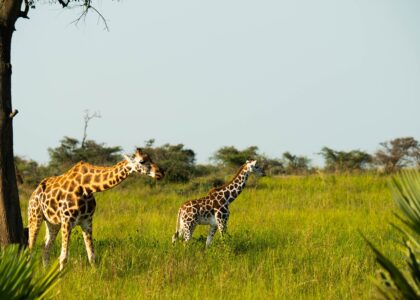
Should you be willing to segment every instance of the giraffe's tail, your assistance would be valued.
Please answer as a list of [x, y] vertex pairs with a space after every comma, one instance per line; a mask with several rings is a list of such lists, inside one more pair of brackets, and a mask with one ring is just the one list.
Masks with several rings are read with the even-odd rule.
[[177, 217], [176, 230], [176, 231], [172, 237], [172, 243], [174, 244], [179, 237], [180, 218], [181, 210], [182, 209], [179, 209]]

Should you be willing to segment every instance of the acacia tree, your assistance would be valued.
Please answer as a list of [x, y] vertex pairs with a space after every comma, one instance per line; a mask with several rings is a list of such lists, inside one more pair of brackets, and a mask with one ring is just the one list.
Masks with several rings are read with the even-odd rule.
[[403, 138], [398, 138], [388, 141], [380, 143], [380, 148], [375, 154], [375, 158], [376, 164], [382, 167], [384, 171], [388, 173], [397, 171], [402, 168], [409, 166], [420, 165], [420, 146], [419, 142], [412, 137], [401, 137]]
[[346, 171], [363, 170], [371, 163], [372, 159], [371, 155], [365, 152], [358, 150], [353, 150], [348, 152], [344, 151], [336, 151], [327, 147], [322, 147], [320, 154], [324, 157], [325, 165], [325, 169], [331, 171]]
[[294, 155], [289, 152], [284, 152], [282, 158], [283, 156], [283, 160], [285, 163], [285, 169], [286, 173], [291, 174], [300, 174], [307, 173], [310, 169], [310, 161], [307, 157]]
[[122, 149], [118, 146], [109, 147], [102, 143], [98, 143], [93, 140], [85, 140], [84, 145], [77, 139], [65, 136], [60, 142], [60, 145], [55, 148], [48, 148], [50, 159], [48, 166], [48, 170], [51, 175], [59, 175], [71, 168], [75, 164], [80, 161], [86, 161], [93, 164], [100, 165], [111, 165], [116, 163], [122, 159], [121, 153]]
[[225, 146], [216, 151], [212, 158], [213, 161], [220, 164], [231, 167], [237, 167], [243, 165], [247, 159], [254, 159], [258, 157], [258, 146], [251, 146], [243, 150], [239, 150], [232, 146]]
[[[36, 0], [0, 0], [0, 245], [6, 245], [12, 243], [24, 244], [24, 239], [23, 226], [19, 202], [19, 198], [16, 180], [13, 145], [13, 117], [17, 114], [17, 110], [13, 110], [11, 91], [11, 77], [12, 73], [11, 56], [11, 44], [16, 22], [20, 18], [28, 18], [28, 14], [35, 4]], [[56, 3], [64, 7], [79, 6], [83, 9], [78, 21], [87, 15], [88, 11], [92, 10], [98, 13], [100, 17], [104, 20], [98, 12], [92, 5], [92, 0], [52, 0], [51, 3]]]
[[153, 159], [159, 161], [159, 166], [164, 170], [165, 174], [164, 180], [167, 182], [187, 182], [193, 177], [196, 172], [195, 157], [195, 153], [192, 149], [185, 148], [183, 144], [172, 145], [170, 144], [165, 144], [161, 146], [154, 146], [154, 139], [149, 139], [151, 140], [146, 141], [145, 146], [143, 149], [145, 152], [152, 156]]

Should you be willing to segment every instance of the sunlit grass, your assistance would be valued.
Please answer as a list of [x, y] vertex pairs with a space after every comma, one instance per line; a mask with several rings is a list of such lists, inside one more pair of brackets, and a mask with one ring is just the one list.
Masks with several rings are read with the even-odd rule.
[[[372, 255], [358, 231], [361, 231], [387, 254], [399, 260], [389, 240], [399, 238], [387, 224], [395, 210], [387, 185], [387, 178], [374, 175], [315, 175], [306, 177], [262, 178], [252, 182], [231, 206], [231, 215], [228, 225], [230, 236], [223, 242], [218, 234], [209, 250], [204, 248], [207, 227], [197, 228], [192, 243], [187, 248], [180, 244], [172, 246], [171, 237], [175, 229], [176, 215], [180, 204], [189, 199], [206, 194], [207, 185], [193, 184], [187, 185], [199, 189], [189, 190], [183, 185], [148, 185], [136, 180], [125, 183], [113, 190], [96, 195], [97, 205], [94, 221], [94, 233], [97, 261], [96, 268], [91, 268], [88, 263], [80, 230], [75, 230], [72, 234], [67, 274], [57, 287], [60, 299], [78, 299], [82, 298], [107, 299], [177, 298], [232, 299], [278, 298], [297, 299], [303, 298], [336, 299], [372, 298], [375, 292], [372, 279], [377, 269]], [[52, 256], [58, 257], [60, 245], [57, 240]], [[39, 237], [37, 255], [40, 255], [41, 241]], [[22, 206], [26, 206], [25, 200], [22, 195]]]

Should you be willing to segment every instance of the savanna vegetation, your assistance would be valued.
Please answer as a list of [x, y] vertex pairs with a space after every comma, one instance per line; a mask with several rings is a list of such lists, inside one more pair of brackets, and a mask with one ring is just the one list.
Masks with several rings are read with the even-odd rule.
[[[319, 174], [308, 176], [266, 177], [256, 180], [253, 176], [247, 188], [231, 206], [231, 217], [229, 223], [229, 236], [224, 242], [217, 234], [212, 247], [204, 249], [205, 238], [208, 228], [204, 226], [196, 230], [192, 243], [187, 248], [180, 244], [172, 247], [171, 236], [175, 229], [177, 209], [183, 201], [206, 193], [210, 184], [203, 178], [191, 180], [188, 184], [162, 184], [138, 178], [133, 178], [112, 190], [97, 195], [97, 209], [94, 220], [94, 233], [97, 258], [96, 268], [91, 268], [88, 262], [80, 229], [73, 230], [67, 272], [56, 287], [57, 299], [78, 299], [83, 298], [106, 299], [179, 298], [285, 298], [289, 299], [302, 298], [337, 299], [371, 298], [377, 293], [372, 280], [378, 269], [373, 255], [359, 231], [395, 261], [402, 261], [402, 254], [395, 251], [395, 245], [389, 241], [399, 240], [399, 234], [387, 225], [395, 210], [388, 187], [388, 177], [370, 174], [325, 175]], [[39, 238], [34, 258], [40, 259], [42, 242]], [[60, 245], [57, 241], [51, 257], [59, 257]], [[24, 193], [21, 204], [25, 212], [29, 193]]]
[[[248, 159], [256, 159], [269, 176], [288, 175], [307, 175], [319, 173], [351, 173], [374, 172], [385, 175], [395, 173], [404, 168], [418, 169], [420, 165], [420, 143], [412, 137], [403, 137], [381, 143], [375, 153], [371, 154], [361, 150], [339, 151], [324, 146], [318, 154], [324, 159], [324, 166], [322, 167], [312, 165], [311, 160], [304, 156], [295, 155], [287, 151], [278, 158], [269, 157], [261, 153], [256, 145], [241, 150], [231, 146], [226, 146], [218, 149], [210, 159], [211, 164], [197, 164], [194, 150], [186, 148], [184, 144], [167, 144], [156, 146], [154, 138], [144, 142], [143, 150], [153, 158], [166, 173], [164, 183], [186, 183], [193, 179], [201, 177], [211, 177], [214, 186], [222, 184], [224, 176], [233, 172]], [[79, 140], [71, 137], [63, 137], [57, 147], [48, 149], [50, 159], [47, 164], [41, 165], [29, 158], [19, 156], [15, 156], [17, 182], [26, 187], [33, 188], [45, 177], [58, 175], [63, 173], [79, 161], [83, 160], [96, 165], [112, 165], [122, 159], [122, 148], [118, 146], [109, 146], [86, 138], [87, 118], [83, 139]]]
[[[98, 263], [93, 269], [88, 265], [80, 231], [75, 231], [71, 240], [71, 257], [61, 280], [55, 286], [56, 266], [46, 272], [39, 264], [41, 238], [32, 257], [15, 245], [0, 249], [0, 298], [29, 299], [43, 297], [49, 292], [58, 299], [227, 298], [305, 298], [336, 299], [371, 298], [378, 295], [371, 278], [377, 277], [374, 256], [388, 273], [379, 273], [384, 283], [383, 297], [418, 299], [418, 239], [398, 224], [396, 230], [387, 225], [395, 209], [388, 187], [389, 175], [403, 168], [418, 168], [420, 164], [420, 145], [413, 137], [404, 137], [381, 143], [377, 152], [370, 154], [360, 150], [342, 151], [325, 147], [319, 151], [326, 163], [323, 168], [312, 166], [309, 158], [285, 152], [278, 158], [271, 158], [261, 154], [255, 145], [241, 151], [233, 147], [223, 147], [216, 152], [210, 165], [196, 165], [194, 151], [181, 144], [155, 146], [153, 139], [145, 143], [145, 148], [167, 173], [164, 182], [157, 183], [145, 178], [132, 178], [117, 188], [97, 195], [98, 207], [94, 222]], [[108, 146], [91, 140], [65, 137], [56, 148], [49, 149], [50, 162], [43, 166], [28, 158], [14, 156], [12, 122], [18, 111], [13, 108], [11, 97], [11, 43], [16, 21], [26, 17], [39, 1], [7, 0], [0, 8], [0, 63], [0, 129], [2, 136], [0, 151], [0, 222], [0, 244], [24, 243], [19, 198], [25, 221], [28, 197], [41, 178], [62, 173], [79, 160], [105, 165], [121, 160], [121, 148]], [[176, 210], [183, 201], [206, 193], [209, 188], [222, 183], [248, 158], [258, 159], [270, 176], [259, 180], [253, 178], [248, 187], [231, 208], [230, 236], [223, 241], [219, 237], [209, 249], [203, 249], [206, 228], [200, 228], [189, 246], [171, 246], [170, 239], [175, 224]], [[405, 224], [418, 235], [418, 204], [414, 188], [405, 188], [411, 184], [396, 181], [399, 205], [407, 218], [395, 222]], [[92, 1], [58, 0], [47, 3], [57, 3], [64, 7], [82, 7], [82, 13], [75, 23], [84, 18], [89, 10], [94, 10], [107, 27], [105, 19], [92, 5]], [[412, 276], [405, 276], [400, 270], [404, 254], [395, 250], [397, 244], [388, 242], [401, 239], [402, 234], [408, 254], [407, 263]], [[53, 254], [58, 256], [59, 247], [56, 243]], [[369, 241], [373, 254], [360, 233]], [[20, 199], [16, 183], [20, 183]]]
[[[162, 182], [139, 176], [133, 176], [116, 188], [96, 195], [97, 209], [94, 219], [94, 234], [97, 257], [96, 267], [92, 268], [88, 263], [80, 228], [72, 232], [69, 261], [62, 279], [54, 289], [52, 294], [58, 299], [77, 299], [81, 297], [99, 299], [183, 298], [270, 298], [369, 299], [379, 295], [373, 279], [381, 276], [375, 261], [375, 254], [369, 247], [363, 236], [399, 267], [403, 267], [404, 254], [396, 250], [397, 244], [391, 241], [401, 240], [401, 233], [389, 226], [389, 220], [400, 223], [394, 216], [396, 209], [389, 187], [390, 175], [374, 170], [375, 153], [368, 159], [359, 151], [345, 152], [324, 148], [320, 154], [330, 157], [324, 169], [312, 167], [308, 159], [287, 152], [279, 159], [268, 158], [260, 154], [257, 147], [239, 150], [234, 147], [223, 147], [215, 153], [211, 165], [196, 165], [194, 151], [181, 144], [156, 146], [151, 139], [143, 147], [166, 172], [167, 178]], [[250, 157], [259, 159], [272, 176], [257, 179], [252, 176], [246, 189], [232, 205], [228, 231], [230, 236], [223, 241], [217, 234], [211, 248], [204, 248], [208, 227], [198, 227], [192, 241], [187, 247], [170, 244], [175, 228], [177, 210], [184, 201], [206, 194], [209, 189], [231, 178], [242, 161]], [[109, 160], [104, 164], [110, 164], [119, 159], [119, 147], [111, 147], [86, 140], [84, 145], [96, 145], [88, 149], [104, 150], [102, 154], [89, 154], [91, 150], [82, 151], [81, 142], [75, 139], [65, 138], [58, 147], [49, 150], [51, 160], [48, 165], [41, 166], [32, 161], [18, 158], [17, 165], [27, 166], [19, 171], [23, 178], [20, 197], [25, 221], [27, 201], [33, 189], [29, 174], [39, 176], [59, 171], [53, 167], [64, 158], [83, 157]], [[39, 260], [41, 256], [42, 240], [40, 237], [33, 258]], [[56, 243], [51, 257], [59, 257], [60, 243]], [[405, 155], [405, 162], [411, 158]]]

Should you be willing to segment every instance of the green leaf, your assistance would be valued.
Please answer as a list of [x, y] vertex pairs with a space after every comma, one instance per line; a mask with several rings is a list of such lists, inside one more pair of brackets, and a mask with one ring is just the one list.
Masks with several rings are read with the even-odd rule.
[[420, 173], [413, 171], [406, 171], [392, 178], [391, 190], [395, 201], [403, 216], [396, 215], [398, 219], [410, 229], [412, 233], [394, 224], [391, 225], [403, 234], [405, 240], [404, 244], [408, 251], [406, 261], [409, 271], [408, 276], [385, 256], [369, 241], [362, 235], [366, 242], [374, 252], [377, 261], [388, 274], [377, 284], [381, 294], [388, 299], [420, 299], [420, 267], [418, 261], [418, 256], [420, 252], [420, 245], [419, 241], [420, 231]]
[[18, 245], [11, 245], [0, 249], [0, 299], [44, 299], [48, 298], [59, 277], [60, 273], [58, 269], [58, 262], [51, 267], [46, 274], [38, 275], [34, 261], [29, 254], [28, 250], [21, 250]]
[[376, 260], [388, 273], [392, 281], [399, 290], [405, 299], [419, 299], [420, 295], [418, 295], [400, 270], [387, 258], [368, 240], [362, 235], [366, 242], [374, 252], [376, 256]]

